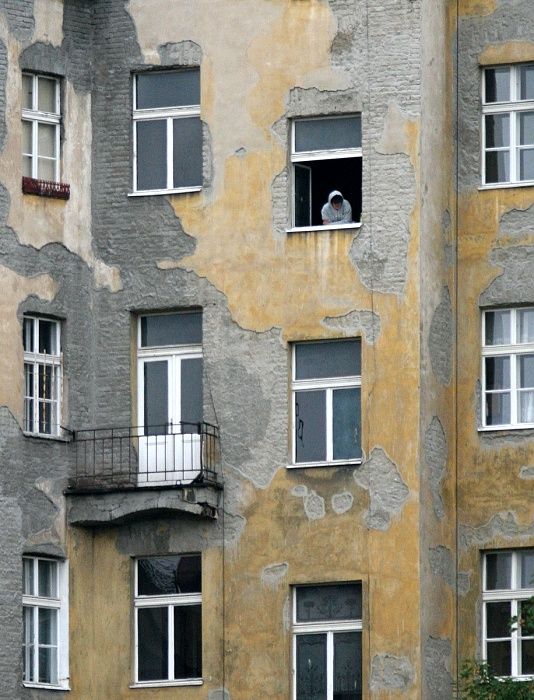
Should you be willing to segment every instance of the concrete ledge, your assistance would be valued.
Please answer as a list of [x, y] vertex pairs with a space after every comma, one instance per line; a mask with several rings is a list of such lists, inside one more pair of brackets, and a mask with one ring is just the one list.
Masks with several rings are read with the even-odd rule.
[[85, 527], [115, 525], [141, 518], [165, 515], [184, 516], [212, 519], [217, 519], [221, 487], [209, 485], [192, 485], [183, 487], [141, 488], [86, 493], [66, 491], [67, 503], [67, 516], [69, 525]]

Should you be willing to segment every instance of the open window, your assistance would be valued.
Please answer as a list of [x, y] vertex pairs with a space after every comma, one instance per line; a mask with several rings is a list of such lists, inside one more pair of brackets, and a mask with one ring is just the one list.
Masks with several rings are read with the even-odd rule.
[[321, 209], [328, 200], [329, 193], [337, 189], [350, 204], [352, 209], [352, 221], [340, 225], [359, 223], [361, 217], [362, 203], [362, 158], [361, 135], [361, 115], [298, 119], [293, 122], [291, 155], [293, 176], [293, 214], [292, 227], [298, 228], [323, 227]]

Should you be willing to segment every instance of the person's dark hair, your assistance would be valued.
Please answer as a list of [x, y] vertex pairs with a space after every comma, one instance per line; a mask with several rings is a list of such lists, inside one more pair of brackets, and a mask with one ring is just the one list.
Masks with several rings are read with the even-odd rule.
[[332, 203], [342, 203], [343, 199], [344, 198], [340, 195], [335, 195], [331, 200]]

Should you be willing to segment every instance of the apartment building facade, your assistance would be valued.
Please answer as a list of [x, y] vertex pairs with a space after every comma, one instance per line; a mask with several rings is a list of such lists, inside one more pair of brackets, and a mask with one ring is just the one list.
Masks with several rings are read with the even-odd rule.
[[[506, 624], [534, 592], [534, 252], [534, 45], [530, 38], [534, 6], [525, 0], [0, 0], [0, 263], [2, 270], [0, 381], [0, 699], [68, 697], [75, 699], [330, 700], [405, 698], [451, 699], [462, 659], [487, 658], [500, 675], [525, 679], [534, 674], [534, 640]], [[345, 198], [341, 209], [323, 208], [334, 190]]]

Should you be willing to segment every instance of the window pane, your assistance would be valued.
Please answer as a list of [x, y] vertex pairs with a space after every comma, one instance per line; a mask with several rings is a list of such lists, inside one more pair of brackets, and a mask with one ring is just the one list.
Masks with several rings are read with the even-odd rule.
[[39, 635], [38, 639], [40, 645], [57, 645], [57, 610], [40, 607], [38, 611], [39, 617], [38, 623], [39, 631]]
[[296, 695], [297, 700], [327, 700], [326, 653], [326, 634], [311, 634], [307, 635], [296, 635], [296, 684], [297, 688]]
[[22, 107], [26, 109], [33, 109], [33, 76], [29, 75], [22, 75]]
[[511, 341], [510, 327], [511, 315], [509, 310], [500, 311], [501, 310], [489, 311], [485, 313], [485, 345], [498, 345], [509, 344]]
[[200, 678], [202, 674], [202, 647], [201, 624], [201, 605], [193, 605], [189, 606], [174, 606], [174, 650], [175, 678]]
[[55, 138], [56, 134], [56, 126], [54, 125], [39, 123], [38, 126], [38, 155], [42, 157], [54, 158], [56, 154], [55, 149], [56, 142]]
[[486, 604], [486, 612], [487, 638], [494, 638], [511, 637], [511, 620], [512, 616], [511, 609], [511, 605], [509, 601], [503, 602], [494, 602]]
[[38, 396], [42, 399], [55, 400], [54, 382], [52, 381], [53, 377], [53, 369], [52, 365], [38, 364]]
[[294, 218], [295, 227], [311, 226], [311, 175], [312, 171], [310, 167], [295, 163], [294, 166], [294, 185], [295, 189]]
[[38, 576], [39, 596], [55, 598], [58, 596], [57, 585], [57, 562], [45, 560], [39, 560]]
[[23, 160], [23, 176], [27, 177], [31, 177], [33, 176], [32, 171], [32, 158], [28, 156], [24, 156], [22, 160]]
[[177, 106], [200, 105], [200, 69], [196, 69], [164, 72], [143, 73], [136, 75], [137, 85], [137, 109], [142, 109]]
[[355, 387], [350, 389], [337, 389], [333, 391], [333, 459], [349, 459], [361, 457], [361, 426], [360, 389]]
[[167, 123], [163, 120], [152, 120], [137, 123], [137, 190], [167, 189], [167, 140], [166, 135]]
[[501, 356], [499, 357], [488, 357], [485, 359], [486, 379], [486, 390], [492, 390], [506, 389], [510, 388], [510, 356]]
[[181, 412], [182, 432], [187, 433], [195, 433], [198, 431], [197, 424], [202, 421], [203, 413], [203, 398], [202, 383], [203, 363], [202, 358], [195, 358], [181, 360]]
[[520, 66], [520, 100], [534, 100], [534, 65]]
[[497, 394], [488, 393], [486, 396], [486, 425], [502, 425], [509, 424], [511, 420], [511, 412], [510, 408], [511, 404], [509, 393], [495, 393]]
[[508, 146], [510, 137], [510, 114], [499, 114], [497, 115], [486, 115], [485, 119], [486, 133], [486, 148], [501, 147]]
[[334, 585], [310, 586], [298, 586], [296, 596], [297, 601], [296, 616], [297, 622], [305, 622], [347, 620], [360, 620], [362, 616], [362, 601], [361, 584], [332, 584]]
[[138, 608], [138, 681], [168, 680], [168, 611], [167, 607]]
[[351, 340], [327, 342], [300, 343], [296, 345], [295, 353], [296, 361], [296, 369], [295, 376], [297, 380], [305, 379], [356, 376], [361, 375], [361, 343], [359, 339]]
[[163, 595], [179, 593], [201, 593], [201, 555], [181, 555], [157, 558], [139, 559], [137, 563], [138, 567], [138, 595]]
[[202, 125], [200, 117], [173, 119], [173, 187], [189, 187], [202, 185]]
[[511, 675], [511, 645], [509, 641], [502, 641], [498, 642], [489, 642], [487, 645], [487, 661], [494, 674], [500, 676], [507, 676]]
[[510, 101], [510, 68], [502, 68], [493, 68], [485, 70], [485, 95], [486, 103]]
[[38, 77], [38, 110], [40, 111], [52, 113], [57, 113], [56, 104], [56, 81], [48, 78]]
[[32, 123], [28, 121], [22, 121], [22, 152], [26, 154], [33, 154], [32, 141]]
[[518, 317], [519, 325], [518, 332], [518, 342], [523, 343], [534, 342], [534, 309], [526, 309], [524, 310], [518, 310]]
[[534, 145], [534, 112], [521, 112], [519, 115], [519, 138], [520, 136], [519, 145]]
[[520, 180], [534, 180], [534, 149], [524, 149], [520, 151]]
[[56, 161], [54, 160], [43, 158], [38, 158], [37, 165], [37, 178], [42, 180], [55, 181], [56, 177]]
[[510, 182], [509, 157], [509, 151], [486, 152], [486, 183]]
[[334, 691], [333, 700], [359, 700], [362, 695], [362, 689], [361, 668], [362, 664], [361, 633], [357, 632], [350, 632], [346, 633], [334, 633]]
[[521, 588], [534, 588], [534, 550], [520, 552], [521, 570]]
[[35, 680], [34, 675], [34, 652], [33, 635], [35, 608], [27, 606], [23, 607], [23, 677], [25, 681], [31, 682]]
[[28, 595], [34, 595], [34, 559], [24, 558], [23, 561], [23, 594]]
[[164, 360], [162, 361], [148, 362], [144, 364], [144, 426], [145, 435], [158, 435], [165, 434], [169, 417], [168, 412], [168, 362]]
[[39, 647], [38, 657], [39, 655], [39, 670], [38, 679], [40, 683], [57, 684], [58, 680], [57, 675], [57, 648], [43, 647]]
[[534, 674], [534, 640], [523, 640], [521, 644], [521, 672], [523, 675], [530, 674]]
[[486, 555], [486, 590], [503, 590], [511, 588], [511, 572], [512, 554], [509, 552], [493, 553]]
[[361, 148], [361, 116], [326, 119], [305, 119], [295, 121], [295, 152], [352, 148]]
[[524, 355], [519, 357], [519, 386], [522, 388], [534, 388], [534, 355]]
[[181, 313], [145, 316], [141, 317], [141, 347], [191, 344], [202, 344], [202, 312]]
[[326, 461], [326, 393], [322, 391], [295, 392], [295, 428], [296, 462]]
[[52, 405], [47, 402], [39, 402], [39, 419], [38, 432], [45, 434], [52, 434]]

